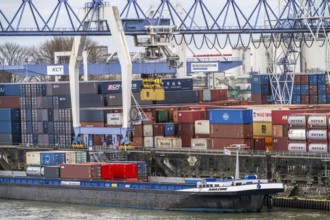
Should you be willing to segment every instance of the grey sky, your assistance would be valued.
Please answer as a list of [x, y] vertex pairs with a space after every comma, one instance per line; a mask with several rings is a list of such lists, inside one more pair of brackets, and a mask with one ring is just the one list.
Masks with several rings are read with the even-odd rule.
[[[42, 37], [2, 37], [0, 42], [15, 42], [29, 46], [34, 45], [39, 45], [43, 41], [50, 38]], [[22, 2], [22, 0], [0, 0], [0, 10], [10, 19], [12, 18]], [[55, 7], [59, 0], [33, 0], [34, 5], [37, 7], [38, 11], [42, 14], [44, 18], [48, 18], [51, 12]], [[227, 0], [203, 0], [205, 4], [215, 17], [221, 9], [220, 5], [224, 5]], [[243, 11], [248, 12], [252, 11], [253, 7], [259, 0], [236, 0], [236, 2], [240, 7]], [[138, 0], [139, 4], [143, 10], [147, 10], [150, 5], [154, 5], [155, 10], [161, 2], [161, 0]], [[174, 6], [174, 7], [178, 4], [184, 7], [187, 12], [193, 4], [195, 0], [172, 0], [171, 2]], [[84, 7], [85, 2], [89, 2], [91, 1], [77, 0], [68, 0], [70, 5], [77, 14], [79, 8]], [[112, 47], [110, 37], [94, 37], [95, 40], [99, 42], [99, 44], [106, 45], [110, 48]], [[110, 2], [110, 4], [118, 6], [120, 11], [121, 11], [127, 2], [126, 0], [112, 0], [103, 2]], [[21, 23], [21, 27], [30, 27], [33, 23], [32, 16], [27, 16], [23, 18]], [[61, 16], [57, 27], [68, 27], [68, 20], [65, 16]], [[278, 4], [278, 0], [269, 0], [268, 2], [274, 5], [274, 9]], [[25, 13], [30, 14], [27, 7]], [[3, 22], [3, 19], [0, 15], [0, 22]], [[228, 19], [233, 19], [232, 16]], [[202, 16], [200, 14], [196, 16]]]

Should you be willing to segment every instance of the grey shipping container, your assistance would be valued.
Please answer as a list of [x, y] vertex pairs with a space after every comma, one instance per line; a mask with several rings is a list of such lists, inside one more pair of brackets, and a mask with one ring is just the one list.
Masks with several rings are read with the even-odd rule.
[[179, 96], [177, 91], [165, 91], [165, 100], [163, 101], [156, 101], [156, 104], [171, 104], [190, 103], [199, 103], [199, 91], [187, 90], [182, 90], [181, 92], [180, 90]]
[[20, 144], [22, 141], [21, 134], [0, 134], [0, 144]]
[[45, 166], [44, 169], [44, 176], [45, 178], [56, 179], [60, 178], [60, 166]]

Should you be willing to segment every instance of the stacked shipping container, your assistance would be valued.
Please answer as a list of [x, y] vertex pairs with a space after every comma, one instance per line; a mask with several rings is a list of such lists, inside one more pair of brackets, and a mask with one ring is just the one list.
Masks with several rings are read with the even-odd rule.
[[10, 108], [0, 108], [0, 144], [6, 145], [9, 144], [9, 145], [16, 144], [14, 145], [21, 143], [21, 125], [20, 110], [17, 108], [14, 109]]
[[223, 150], [224, 148], [234, 144], [244, 144], [251, 149], [255, 148], [254, 147], [253, 138], [253, 119], [252, 110], [248, 109], [210, 109], [209, 112], [210, 127], [211, 149], [219, 149]]
[[261, 108], [259, 109], [253, 109], [253, 128], [254, 148], [256, 150], [272, 150], [272, 143], [273, 139], [272, 134], [272, 110], [269, 108]]
[[294, 83], [292, 91], [293, 94], [292, 99], [292, 104], [325, 104], [327, 103], [326, 86], [326, 82], [327, 82], [325, 74], [297, 74], [294, 78]]
[[271, 94], [271, 89], [269, 75], [267, 74], [254, 74], [256, 75], [252, 75], [251, 86], [251, 100], [255, 102], [255, 104], [269, 104], [268, 99]]

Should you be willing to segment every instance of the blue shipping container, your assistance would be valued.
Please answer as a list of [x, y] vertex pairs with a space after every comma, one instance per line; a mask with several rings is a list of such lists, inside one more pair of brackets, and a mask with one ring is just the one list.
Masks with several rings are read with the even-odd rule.
[[7, 96], [20, 96], [20, 84], [4, 84], [4, 95]]
[[269, 77], [269, 75], [267, 74], [255, 74], [257, 75], [252, 75], [251, 84], [261, 84], [265, 85], [266, 84], [270, 84]]
[[327, 83], [326, 82], [326, 75], [325, 74], [322, 74], [318, 75], [318, 85], [323, 84]]
[[310, 75], [308, 76], [309, 84], [310, 85], [317, 85], [318, 81], [318, 75]]
[[265, 85], [251, 84], [251, 93], [255, 94], [268, 95], [270, 94], [270, 87], [269, 85]]
[[318, 104], [327, 104], [327, 96], [324, 94], [319, 94], [318, 97]]
[[300, 95], [301, 93], [301, 85], [294, 85], [293, 87], [292, 94], [295, 95]]
[[324, 83], [320, 84], [319, 82], [318, 87], [318, 92], [319, 96], [321, 94], [323, 94], [321, 95], [326, 94], [326, 85]]
[[14, 121], [20, 121], [21, 117], [20, 116], [20, 109], [3, 108], [1, 109], [0, 110], [0, 121], [9, 121], [7, 120]]
[[5, 87], [2, 83], [0, 86], [0, 96], [4, 96], [5, 94]]
[[21, 124], [20, 122], [4, 121], [0, 121], [0, 133], [10, 134], [21, 133]]
[[299, 95], [293, 95], [292, 98], [292, 104], [301, 104], [301, 96]]
[[166, 136], [171, 136], [175, 135], [175, 125], [172, 123], [166, 123], [164, 127], [165, 133], [164, 131], [165, 135]]
[[309, 85], [301, 85], [301, 95], [308, 95], [309, 93]]
[[186, 79], [182, 78], [184, 79], [163, 79], [162, 82], [162, 87], [163, 87], [165, 91], [169, 91], [186, 90], [193, 90], [193, 79]]
[[63, 152], [41, 152], [40, 155], [40, 163], [42, 166], [49, 165], [64, 164], [66, 162], [65, 153]]
[[210, 124], [252, 124], [253, 122], [253, 117], [252, 110], [250, 109], [210, 109], [209, 112], [209, 116]]

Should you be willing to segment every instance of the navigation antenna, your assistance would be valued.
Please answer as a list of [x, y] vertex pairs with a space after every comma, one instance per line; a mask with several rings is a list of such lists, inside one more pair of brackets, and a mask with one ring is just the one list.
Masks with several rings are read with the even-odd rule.
[[233, 144], [228, 147], [225, 147], [225, 154], [231, 154], [231, 151], [229, 150], [236, 150], [236, 160], [235, 175], [235, 179], [240, 179], [239, 174], [239, 151], [242, 149], [250, 149], [250, 147], [249, 147], [245, 144]]

